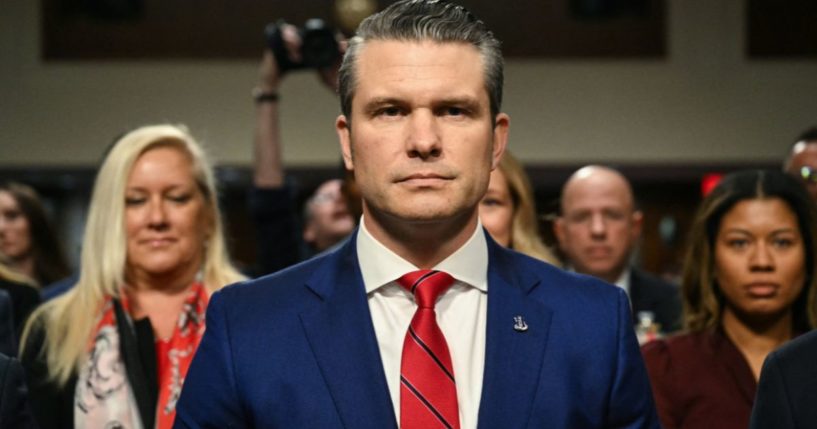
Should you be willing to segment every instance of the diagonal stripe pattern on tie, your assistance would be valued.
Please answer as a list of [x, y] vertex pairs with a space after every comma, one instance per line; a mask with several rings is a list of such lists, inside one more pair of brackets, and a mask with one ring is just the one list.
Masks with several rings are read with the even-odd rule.
[[453, 428], [460, 428], [455, 379], [450, 353], [445, 338], [436, 321], [435, 304], [439, 296], [454, 283], [454, 279], [446, 273], [432, 270], [418, 270], [407, 274], [398, 279], [398, 283], [413, 294], [418, 307], [414, 315], [404, 341], [401, 366], [400, 411], [400, 429]]

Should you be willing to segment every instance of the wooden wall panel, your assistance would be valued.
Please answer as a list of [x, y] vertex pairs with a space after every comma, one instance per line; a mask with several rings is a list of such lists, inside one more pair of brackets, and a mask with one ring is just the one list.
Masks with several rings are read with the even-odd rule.
[[[334, 22], [334, 2], [330, 0], [271, 1], [189, 0], [40, 0], [42, 4], [43, 57], [47, 60], [182, 59], [229, 59], [256, 58], [263, 45], [262, 31], [266, 23], [282, 18], [301, 26], [307, 18], [315, 17]], [[510, 57], [661, 57], [665, 51], [665, 0], [463, 0], [462, 4], [486, 21], [504, 43], [505, 54]], [[379, 4], [383, 7], [392, 1], [381, 0]]]
[[817, 58], [817, 5], [817, 1], [811, 0], [748, 0], [747, 15], [747, 46], [748, 56], [754, 58], [779, 58], [784, 57]]

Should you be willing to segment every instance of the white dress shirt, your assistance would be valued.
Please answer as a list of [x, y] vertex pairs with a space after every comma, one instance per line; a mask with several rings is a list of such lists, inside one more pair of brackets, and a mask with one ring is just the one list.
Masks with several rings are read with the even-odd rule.
[[[439, 299], [435, 307], [437, 322], [445, 337], [451, 356], [456, 384], [460, 422], [461, 428], [476, 428], [481, 394], [484, 364], [487, 306], [487, 280], [488, 258], [487, 245], [482, 226], [480, 222], [469, 240], [458, 250], [433, 268], [451, 274], [456, 281]], [[418, 268], [394, 253], [374, 238], [365, 227], [366, 219], [362, 218], [356, 240], [359, 263], [368, 299], [369, 306], [392, 402], [398, 423], [400, 419], [400, 371], [403, 342], [411, 320], [417, 308], [413, 296], [396, 282], [399, 277]]]
[[617, 280], [614, 284], [624, 290], [628, 297], [630, 296], [630, 268], [626, 266]]

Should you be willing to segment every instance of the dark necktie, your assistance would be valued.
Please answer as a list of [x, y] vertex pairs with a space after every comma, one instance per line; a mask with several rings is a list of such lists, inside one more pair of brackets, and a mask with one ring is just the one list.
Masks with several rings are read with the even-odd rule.
[[418, 306], [410, 325], [404, 341], [401, 365], [400, 414], [400, 429], [453, 428], [460, 428], [455, 378], [450, 353], [444, 336], [437, 323], [434, 307], [438, 297], [453, 284], [454, 279], [444, 271], [420, 270], [406, 274], [397, 282], [412, 293]]

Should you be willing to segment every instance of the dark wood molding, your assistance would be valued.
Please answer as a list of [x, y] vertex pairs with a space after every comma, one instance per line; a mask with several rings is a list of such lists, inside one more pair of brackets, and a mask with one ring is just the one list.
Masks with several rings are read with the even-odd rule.
[[[256, 59], [264, 46], [263, 30], [266, 24], [281, 18], [300, 26], [309, 18], [321, 18], [331, 24], [335, 22], [333, 0], [300, 0], [296, 2], [273, 0], [262, 2], [236, 2], [228, 0], [198, 0], [176, 1], [148, 0], [40, 0], [42, 5], [42, 57], [47, 60], [81, 60]], [[503, 43], [505, 56], [521, 58], [556, 57], [630, 58], [634, 57], [661, 58], [665, 53], [666, 37], [665, 0], [562, 0], [558, 1], [518, 0], [507, 2], [491, 0], [461, 0], [462, 4], [487, 23]], [[394, 1], [380, 0], [381, 8]]]

